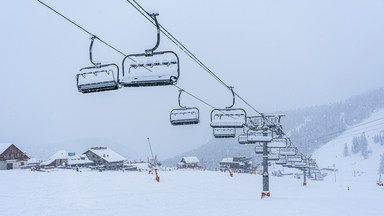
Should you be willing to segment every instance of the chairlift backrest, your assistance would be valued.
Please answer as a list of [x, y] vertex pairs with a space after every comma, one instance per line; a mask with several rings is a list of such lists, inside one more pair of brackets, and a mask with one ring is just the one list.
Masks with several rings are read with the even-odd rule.
[[252, 131], [254, 130], [249, 130], [248, 133], [248, 141], [252, 142], [256, 142], [260, 144], [260, 145], [264, 142], [271, 142], [273, 138], [273, 136], [272, 131], [268, 130], [260, 130]]
[[[179, 59], [176, 53], [172, 51], [163, 51], [161, 52], [154, 52], [152, 55], [148, 56], [144, 53], [128, 55], [123, 59], [122, 68], [123, 76], [121, 80], [121, 84], [125, 87], [138, 87], [153, 86], [174, 85], [178, 81], [180, 74], [180, 70]], [[125, 62], [127, 58], [136, 59], [136, 62], [130, 64], [127, 71]], [[155, 58], [161, 56], [168, 56], [173, 60], [156, 60]], [[139, 61], [139, 58], [147, 62], [145, 64]]]
[[295, 162], [294, 165], [294, 167], [299, 168], [309, 168], [308, 164], [304, 162]]
[[269, 115], [264, 115], [265, 119], [266, 119], [265, 123], [267, 127], [273, 126], [280, 125], [281, 116], [282, 117], [286, 115], [280, 114], [271, 114]]
[[112, 90], [117, 90], [119, 87], [118, 79], [119, 69], [116, 64], [109, 64], [107, 65], [102, 65], [87, 67], [80, 69], [81, 73], [77, 74], [76, 77], [77, 87], [79, 92], [86, 93], [98, 92]]
[[297, 155], [295, 156], [288, 156], [288, 162], [301, 162], [302, 160], [302, 156], [301, 155]]
[[264, 120], [262, 116], [247, 116], [246, 122], [246, 126], [251, 129], [254, 130], [255, 130], [262, 127], [264, 124]]
[[248, 135], [246, 134], [242, 134], [238, 136], [238, 140], [239, 144], [253, 144], [256, 142], [252, 142], [248, 141]]
[[172, 125], [183, 125], [198, 124], [199, 122], [199, 112], [198, 108], [194, 107], [189, 107], [191, 108], [185, 108], [173, 109], [170, 113], [170, 121]]
[[293, 147], [288, 147], [290, 148], [280, 148], [280, 155], [287, 156], [293, 156], [297, 154], [297, 148]]
[[215, 138], [232, 138], [236, 137], [236, 128], [213, 128], [213, 134]]
[[244, 127], [245, 124], [246, 114], [245, 110], [241, 108], [228, 108], [226, 109], [215, 109], [211, 111], [211, 127], [214, 128], [240, 128]]
[[287, 139], [283, 138], [273, 138], [275, 139], [271, 139], [273, 140], [266, 145], [270, 148], [284, 148], [288, 146], [288, 143]]
[[288, 159], [286, 164], [282, 164], [283, 168], [284, 167], [292, 168], [293, 167], [293, 163], [288, 161]]

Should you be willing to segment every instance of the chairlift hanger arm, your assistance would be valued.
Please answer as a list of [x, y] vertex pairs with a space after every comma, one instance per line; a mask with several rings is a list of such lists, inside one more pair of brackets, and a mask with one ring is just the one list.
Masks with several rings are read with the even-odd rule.
[[180, 89], [179, 92], [178, 101], [178, 105], [179, 103], [180, 108], [186, 108], [186, 106], [182, 106], [181, 104], [181, 100], [180, 99], [181, 95], [184, 90], [182, 89]]
[[94, 41], [96, 39], [98, 39], [97, 36], [93, 35], [90, 39], [91, 39], [91, 41], [89, 49], [89, 54], [90, 62], [97, 67], [100, 67], [101, 63], [100, 62], [96, 63], [93, 61], [93, 53], [92, 53]]
[[157, 31], [157, 41], [155, 45], [152, 49], [149, 49], [145, 50], [146, 55], [151, 56], [153, 55], [153, 53], [158, 47], [160, 43], [160, 29], [159, 24], [157, 18], [157, 16], [160, 14], [155, 12], [154, 13], [150, 13], [146, 12], [155, 22], [155, 24]]
[[235, 104], [235, 94], [233, 88], [235, 87], [229, 87], [230, 90], [232, 94], [232, 105], [228, 107], [225, 108], [229, 109], [232, 108]]

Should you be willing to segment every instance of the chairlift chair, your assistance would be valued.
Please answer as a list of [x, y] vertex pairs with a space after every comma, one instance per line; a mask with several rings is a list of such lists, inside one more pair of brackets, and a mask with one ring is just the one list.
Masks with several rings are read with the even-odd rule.
[[282, 164], [283, 167], [292, 168], [293, 168], [293, 163], [288, 161], [288, 159], [286, 163], [287, 164]]
[[247, 116], [246, 121], [246, 126], [251, 129], [254, 130], [256, 130], [263, 127], [264, 123], [264, 119], [263, 116]]
[[232, 93], [233, 98], [233, 102], [231, 106], [227, 107], [224, 109], [213, 109], [211, 112], [211, 124], [210, 124], [212, 128], [243, 128], [245, 124], [246, 115], [246, 111], [244, 109], [240, 108], [231, 108], [234, 106], [235, 102], [235, 95], [233, 89], [233, 87], [229, 87]]
[[259, 130], [255, 130], [257, 131], [249, 130], [248, 133], [248, 141], [252, 142], [256, 142], [260, 144], [260, 145], [264, 142], [271, 142], [273, 138], [273, 136], [272, 131], [263, 129]]
[[213, 128], [213, 134], [215, 138], [235, 138], [236, 136], [236, 128]]
[[302, 156], [300, 155], [296, 155], [294, 156], [288, 156], [287, 160], [289, 161], [287, 162], [301, 162], [302, 160]]
[[283, 138], [275, 138], [270, 142], [268, 142], [267, 146], [270, 148], [284, 148], [288, 147], [288, 143], [287, 139]]
[[244, 134], [241, 134], [238, 136], [238, 140], [239, 144], [255, 144], [255, 142], [252, 142], [248, 141], [248, 133], [245, 133], [245, 128], [243, 128]]
[[286, 115], [282, 114], [268, 114], [263, 116], [266, 118], [265, 125], [269, 127], [272, 126], [277, 126], [275, 125], [279, 126], [280, 125], [281, 117], [283, 117]]
[[294, 165], [294, 167], [299, 168], [306, 169], [304, 168], [309, 168], [309, 165], [305, 162], [295, 162]]
[[92, 51], [94, 40], [99, 38], [95, 36], [91, 37], [91, 42], [89, 50], [89, 54], [90, 62], [94, 65], [89, 67], [85, 67], [80, 69], [81, 73], [77, 74], [76, 77], [77, 87], [79, 92], [84, 93], [100, 92], [102, 91], [117, 90], [119, 87], [119, 67], [115, 64], [105, 64], [97, 63], [93, 62], [92, 55]]
[[285, 156], [293, 156], [297, 154], [297, 148], [295, 147], [289, 147], [285, 148], [280, 148], [280, 155]]
[[170, 112], [170, 120], [171, 124], [175, 126], [178, 125], [185, 125], [198, 124], [199, 122], [199, 109], [195, 107], [186, 107], [181, 105], [180, 98], [181, 94], [183, 91], [184, 90], [179, 90], [179, 94], [178, 101], [180, 108], [174, 109]]
[[[149, 14], [155, 22], [157, 30], [157, 40], [156, 44], [152, 49], [148, 49], [143, 53], [127, 55], [123, 60], [122, 65], [122, 69], [123, 75], [122, 80], [120, 80], [121, 85], [125, 87], [135, 87], [158, 86], [172, 85], [176, 84], [177, 80], [179, 79], [180, 73], [179, 57], [175, 52], [171, 51], [166, 51], [154, 52], [158, 47], [160, 43], [160, 29], [159, 24], [157, 20], [158, 13]], [[127, 72], [125, 69], [125, 62], [127, 58], [128, 58], [134, 61], [129, 65]], [[168, 60], [162, 60], [158, 59], [159, 57], [163, 58], [168, 56]], [[139, 62], [140, 59], [144, 60], [147, 63]]]

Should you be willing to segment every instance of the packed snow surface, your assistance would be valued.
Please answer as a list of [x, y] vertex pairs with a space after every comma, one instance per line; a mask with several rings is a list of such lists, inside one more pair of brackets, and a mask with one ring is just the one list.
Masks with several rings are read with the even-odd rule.
[[271, 198], [260, 200], [262, 176], [236, 173], [231, 178], [228, 173], [209, 171], [160, 171], [160, 183], [156, 182], [154, 176], [144, 172], [133, 172], [111, 171], [98, 172], [83, 169], [81, 173], [73, 170], [55, 170], [48, 172], [34, 172], [27, 170], [0, 171], [0, 184], [3, 185], [0, 195], [0, 212], [4, 215], [12, 215], [67, 216], [84, 215], [101, 216], [136, 215], [165, 216], [180, 215], [187, 216], [218, 215], [222, 216], [227, 215], [299, 215], [322, 216], [340, 215], [359, 216], [364, 215], [375, 216], [384, 215], [384, 190], [375, 184], [374, 177], [364, 175], [355, 177], [345, 176], [338, 176], [337, 181], [330, 175], [323, 181], [309, 181], [306, 187], [302, 187], [302, 180], [296, 179], [292, 176], [278, 177], [271, 177], [270, 182], [271, 190]]

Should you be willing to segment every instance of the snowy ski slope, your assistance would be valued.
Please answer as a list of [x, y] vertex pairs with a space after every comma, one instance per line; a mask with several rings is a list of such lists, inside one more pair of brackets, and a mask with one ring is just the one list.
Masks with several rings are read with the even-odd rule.
[[[380, 144], [375, 144], [373, 141], [373, 136], [379, 134], [380, 130], [384, 130], [384, 110], [381, 110], [374, 113], [367, 119], [357, 125], [347, 130], [338, 137], [323, 146], [313, 154], [313, 158], [316, 158], [319, 166], [323, 168], [326, 167], [333, 167], [333, 163], [339, 171], [339, 173], [347, 176], [356, 175], [356, 172], [362, 172], [366, 175], [373, 176], [378, 179], [378, 174], [380, 155], [384, 153], [384, 146], [380, 146]], [[364, 131], [368, 141], [368, 150], [370, 152], [367, 160], [363, 158], [360, 153], [356, 154], [352, 154], [351, 150], [353, 137], [360, 136]], [[349, 150], [349, 156], [345, 157], [344, 154], [344, 149], [346, 143]]]
[[271, 177], [271, 198], [260, 200], [261, 180], [261, 175], [241, 174], [235, 173], [233, 178], [227, 173], [208, 171], [176, 171], [160, 172], [160, 183], [156, 182], [154, 176], [143, 172], [100, 172], [83, 170], [79, 172], [72, 170], [53, 171], [48, 173], [25, 170], [0, 171], [0, 182], [3, 186], [0, 195], [0, 212], [4, 215], [54, 215], [58, 216], [91, 215], [97, 216], [140, 215], [162, 215], [166, 216], [179, 215], [187, 216], [206, 215], [259, 215], [263, 214], [274, 215], [309, 215], [313, 216], [348, 215], [383, 215], [384, 209], [383, 203], [384, 191], [377, 186], [365, 176], [360, 176], [355, 178], [339, 176], [335, 183], [332, 175], [326, 177], [325, 181], [309, 181], [307, 187], [302, 186], [302, 181], [289, 176], [283, 178]]
[[[60, 216], [91, 215], [95, 216], [142, 215], [162, 215], [166, 216], [179, 215], [187, 216], [220, 215], [290, 215], [329, 216], [338, 215], [359, 216], [363, 215], [376, 216], [384, 216], [384, 189], [375, 184], [378, 177], [379, 156], [384, 153], [384, 147], [374, 143], [372, 137], [382, 129], [384, 124], [384, 110], [374, 113], [370, 118], [347, 130], [337, 138], [320, 148], [313, 156], [321, 168], [336, 166], [338, 173], [329, 172], [324, 181], [309, 181], [306, 187], [302, 187], [302, 179], [295, 179], [292, 175], [281, 177], [271, 176], [270, 181], [271, 198], [261, 200], [262, 179], [260, 175], [234, 173], [234, 177], [230, 177], [228, 173], [209, 171], [186, 170], [160, 171], [160, 183], [155, 182], [155, 177], [144, 172], [132, 172], [110, 171], [99, 172], [84, 169], [79, 172], [72, 170], [53, 170], [49, 172], [32, 172], [28, 170], [22, 170], [0, 171], [0, 184], [2, 185], [0, 195], [0, 209], [1, 215], [50, 215]], [[360, 154], [343, 157], [345, 142], [350, 150], [353, 137], [366, 131], [370, 153], [366, 161]], [[283, 170], [280, 166], [272, 165], [269, 171]], [[298, 171], [291, 169], [284, 169], [285, 173]]]

